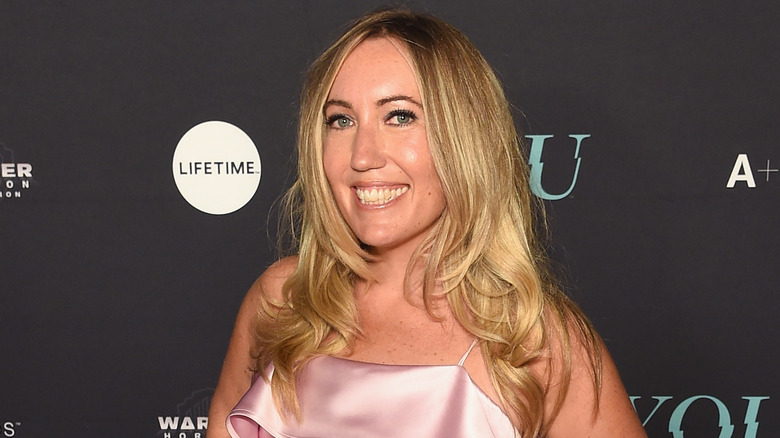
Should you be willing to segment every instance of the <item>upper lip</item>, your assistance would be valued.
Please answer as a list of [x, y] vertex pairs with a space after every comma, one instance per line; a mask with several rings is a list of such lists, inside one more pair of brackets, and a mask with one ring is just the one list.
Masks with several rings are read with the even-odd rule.
[[395, 182], [381, 181], [359, 181], [352, 184], [352, 188], [359, 188], [363, 189], [370, 188], [388, 188], [388, 189], [404, 187], [410, 185], [406, 183]]

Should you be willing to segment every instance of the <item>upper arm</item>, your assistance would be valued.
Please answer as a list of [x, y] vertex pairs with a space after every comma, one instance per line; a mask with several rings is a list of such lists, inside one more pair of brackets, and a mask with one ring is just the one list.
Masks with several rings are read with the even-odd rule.
[[[549, 438], [578, 436], [583, 437], [643, 437], [647, 436], [625, 390], [615, 365], [607, 350], [601, 342], [597, 345], [601, 350], [602, 363], [600, 392], [596, 398], [598, 388], [594, 386], [588, 356], [581, 344], [579, 345], [572, 338], [572, 368], [570, 386], [559, 411], [552, 424], [548, 434]], [[598, 406], [594, 405], [598, 400]]]
[[251, 353], [254, 342], [254, 330], [262, 298], [269, 298], [276, 302], [282, 301], [282, 287], [285, 281], [297, 264], [297, 258], [289, 257], [276, 262], [270, 267], [256, 280], [247, 293], [240, 307], [229, 343], [217, 386], [211, 401], [209, 412], [209, 426], [207, 432], [207, 438], [227, 438], [228, 434], [224, 424], [228, 414], [250, 387], [255, 361]]

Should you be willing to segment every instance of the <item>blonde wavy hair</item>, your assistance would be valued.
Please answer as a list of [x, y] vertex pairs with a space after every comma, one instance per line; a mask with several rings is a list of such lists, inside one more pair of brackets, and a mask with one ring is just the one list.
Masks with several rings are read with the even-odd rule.
[[[562, 404], [570, 379], [572, 343], [585, 345], [595, 388], [600, 388], [600, 340], [578, 307], [561, 292], [548, 271], [544, 248], [537, 237], [537, 223], [544, 223], [541, 202], [530, 193], [527, 164], [521, 152], [521, 144], [501, 84], [484, 58], [463, 34], [440, 19], [402, 9], [371, 13], [358, 20], [312, 64], [303, 88], [298, 136], [298, 178], [285, 197], [298, 254], [298, 265], [283, 286], [284, 302], [263, 301], [256, 330], [256, 371], [261, 372], [273, 363], [275, 370], [270, 380], [279, 412], [301, 418], [296, 393], [296, 376], [307, 361], [318, 355], [334, 355], [348, 348], [360, 333], [353, 293], [356, 278], [370, 279], [368, 264], [371, 258], [341, 216], [323, 170], [322, 149], [325, 133], [323, 110], [332, 84], [346, 56], [363, 40], [382, 36], [397, 41], [407, 52], [413, 64], [426, 116], [428, 142], [447, 205], [443, 214], [409, 263], [424, 267], [423, 296], [430, 314], [433, 296], [445, 295], [458, 322], [480, 340], [484, 359], [493, 384], [516, 429], [524, 436], [543, 436]], [[551, 343], [561, 351], [558, 395], [552, 412], [545, 413], [545, 402], [553, 376], [535, 376], [529, 366], [540, 360], [552, 361]]]

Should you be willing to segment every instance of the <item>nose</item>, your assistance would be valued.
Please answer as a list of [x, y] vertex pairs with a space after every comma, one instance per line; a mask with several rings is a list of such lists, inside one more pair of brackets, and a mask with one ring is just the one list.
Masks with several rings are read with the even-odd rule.
[[357, 171], [365, 171], [380, 168], [386, 164], [384, 151], [384, 147], [381, 141], [377, 127], [363, 125], [358, 127], [353, 141], [351, 161], [351, 167]]

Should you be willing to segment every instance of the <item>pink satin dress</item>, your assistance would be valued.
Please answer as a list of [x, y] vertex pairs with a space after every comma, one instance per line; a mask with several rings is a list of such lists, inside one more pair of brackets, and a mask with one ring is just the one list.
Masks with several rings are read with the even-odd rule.
[[515, 431], [508, 417], [471, 379], [463, 366], [471, 347], [457, 365], [388, 365], [360, 362], [329, 356], [322, 356], [311, 360], [301, 373], [298, 392], [303, 421], [299, 424], [292, 418], [286, 422], [279, 414], [274, 404], [270, 387], [264, 379], [256, 377], [252, 385], [227, 418], [227, 429], [233, 438], [302, 438], [433, 437], [450, 438], [515, 437]]

